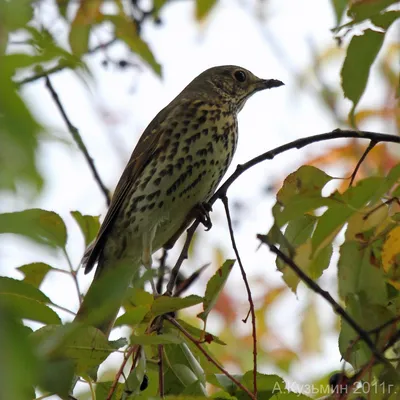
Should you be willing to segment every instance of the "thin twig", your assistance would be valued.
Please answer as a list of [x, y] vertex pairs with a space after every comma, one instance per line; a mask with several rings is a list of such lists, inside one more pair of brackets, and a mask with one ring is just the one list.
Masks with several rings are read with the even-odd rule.
[[244, 269], [239, 252], [237, 247], [233, 229], [231, 217], [229, 207], [228, 196], [222, 196], [221, 199], [224, 206], [228, 224], [229, 232], [233, 249], [235, 253], [239, 265], [243, 280], [245, 285], [248, 298], [252, 320], [252, 327], [253, 349], [253, 377], [254, 397], [257, 398], [257, 348], [256, 319], [253, 300], [245, 269]]
[[128, 360], [132, 354], [136, 352], [134, 360], [132, 364], [132, 366], [131, 370], [135, 367], [137, 359], [136, 356], [139, 352], [140, 345], [135, 345], [130, 347], [124, 357], [124, 359], [117, 373], [114, 378], [114, 380], [111, 386], [108, 394], [106, 400], [111, 400], [112, 397], [116, 389], [119, 379], [121, 376], [123, 372], [123, 370]]
[[379, 333], [384, 329], [400, 321], [400, 315], [399, 315], [395, 317], [378, 326], [375, 328], [368, 331], [369, 334], [374, 334]]
[[359, 160], [350, 178], [349, 187], [351, 187], [354, 181], [360, 167], [362, 163], [371, 150], [374, 148], [377, 143], [376, 141], [372, 140], [371, 140], [368, 146]]
[[[67, 261], [69, 268], [70, 269], [69, 274], [72, 278], [74, 282], [78, 296], [79, 302], [81, 305], [82, 301], [82, 295], [77, 277], [76, 271], [73, 268], [73, 266], [70, 258], [65, 248], [63, 251], [63, 252]], [[66, 271], [65, 271], [65, 272], [69, 273]]]
[[367, 220], [372, 214], [382, 207], [386, 205], [388, 206], [389, 205], [393, 202], [397, 202], [398, 205], [400, 205], [400, 201], [399, 198], [395, 197], [389, 199], [381, 204], [380, 204], [371, 210], [363, 216], [363, 220]]
[[168, 295], [172, 295], [176, 280], [177, 276], [178, 276], [179, 270], [184, 260], [188, 258], [188, 250], [195, 231], [199, 225], [199, 221], [196, 219], [187, 231], [187, 234], [185, 242], [179, 257], [175, 265], [171, 271], [171, 275], [169, 281], [167, 285], [167, 289], [166, 294]]
[[209, 262], [198, 269], [183, 281], [178, 284], [177, 285], [174, 293], [174, 297], [178, 297], [192, 285], [199, 277], [203, 272], [210, 264]]
[[108, 190], [102, 181], [91, 157], [87, 149], [77, 128], [73, 125], [68, 117], [62, 104], [56, 91], [51, 83], [49, 76], [45, 77], [46, 82], [46, 86], [50, 92], [52, 97], [56, 104], [62, 116], [64, 121], [67, 126], [69, 131], [78, 147], [83, 154], [91, 170], [95, 180], [106, 198], [107, 204], [109, 207], [111, 200], [111, 198]]
[[159, 379], [159, 394], [162, 400], [164, 397], [164, 379], [163, 360], [163, 350], [164, 346], [162, 345], [158, 345], [158, 353], [159, 359], [158, 363]]
[[164, 248], [163, 247], [163, 252], [161, 257], [160, 260], [160, 264], [158, 270], [158, 277], [156, 285], [156, 289], [159, 294], [162, 293], [165, 272], [166, 266], [166, 261], [168, 254], [168, 250]]
[[253, 393], [252, 393], [227, 371], [215, 361], [203, 347], [195, 337], [194, 337], [174, 319], [169, 314], [164, 317], [173, 325], [178, 329], [195, 345], [206, 358], [210, 362], [216, 367], [234, 383], [241, 389], [249, 395], [251, 399], [256, 400], [256, 398]]
[[345, 320], [367, 345], [373, 354], [377, 359], [385, 364], [389, 363], [382, 354], [376, 347], [370, 337], [367, 331], [361, 328], [358, 324], [333, 298], [330, 293], [324, 290], [316, 283], [290, 258], [269, 241], [267, 235], [258, 234], [257, 237], [260, 241], [268, 246], [270, 250], [279, 258], [286, 263], [291, 270], [313, 291], [323, 297], [332, 306], [333, 310]]
[[223, 195], [226, 194], [228, 189], [237, 178], [252, 167], [264, 161], [273, 159], [278, 155], [293, 149], [300, 149], [311, 144], [334, 139], [347, 138], [355, 138], [372, 140], [377, 143], [382, 142], [400, 143], [400, 136], [365, 131], [347, 130], [336, 129], [331, 132], [306, 137], [290, 142], [266, 152], [265, 152], [243, 164], [239, 164], [234, 172], [228, 178], [220, 188], [215, 193], [208, 203], [212, 204]]
[[[15, 84], [20, 87], [26, 84], [31, 83], [68, 68], [74, 69], [74, 65], [67, 61], [60, 61], [58, 65], [48, 69], [44, 69], [36, 74], [18, 81], [15, 81]], [[104, 50], [105, 49], [117, 41], [117, 38], [113, 38], [106, 42], [98, 45], [89, 50], [86, 54], [93, 54], [100, 50]]]

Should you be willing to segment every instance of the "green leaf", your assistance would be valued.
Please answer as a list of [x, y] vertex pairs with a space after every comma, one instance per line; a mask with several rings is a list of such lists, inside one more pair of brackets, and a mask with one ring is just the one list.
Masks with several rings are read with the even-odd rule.
[[49, 324], [60, 323], [60, 317], [50, 308], [45, 304], [51, 303], [48, 297], [45, 295], [38, 289], [31, 285], [21, 281], [5, 277], [0, 277], [0, 299], [3, 304], [7, 304], [9, 308], [13, 310], [15, 315], [17, 315], [21, 318], [24, 318]]
[[202, 21], [208, 16], [211, 11], [215, 6], [217, 2], [217, 0], [196, 0], [196, 18], [198, 21]]
[[372, 254], [372, 248], [364, 246], [362, 243], [351, 241], [343, 244], [340, 248], [340, 256], [338, 264], [338, 276], [339, 294], [342, 299], [346, 300], [348, 296], [359, 295], [363, 295], [370, 304], [379, 304], [383, 306], [387, 306], [387, 293], [385, 280], [382, 270], [371, 264]]
[[[130, 372], [125, 382], [125, 391], [133, 395], [140, 394], [141, 390], [140, 391], [146, 371], [147, 367], [146, 358], [143, 356], [138, 358], [139, 359], [135, 367]], [[143, 351], [141, 355], [144, 355]]]
[[353, 103], [352, 109], [350, 113], [352, 117], [356, 107], [365, 90], [369, 76], [370, 69], [382, 46], [385, 35], [383, 33], [367, 29], [362, 36], [354, 36], [349, 44], [341, 72], [342, 84], [343, 91], [346, 98], [350, 99]]
[[150, 310], [150, 306], [138, 306], [127, 311], [119, 317], [117, 319], [114, 325], [114, 327], [120, 326], [123, 325], [127, 325], [133, 327], [141, 323], [146, 315]]
[[222, 345], [226, 345], [226, 343], [221, 340], [216, 336], [208, 332], [198, 328], [190, 324], [183, 320], [179, 319], [177, 319], [177, 321], [183, 328], [194, 336], [199, 340], [206, 338], [206, 341], [216, 343]]
[[48, 245], [54, 247], [65, 248], [67, 237], [67, 233], [65, 225], [60, 216], [54, 212], [38, 209], [30, 209], [18, 212], [0, 214], [0, 233], [9, 233], [18, 234], [33, 239], [39, 243]]
[[99, 216], [82, 215], [79, 211], [71, 211], [71, 214], [79, 226], [84, 237], [85, 241], [86, 248], [96, 237], [99, 230], [100, 226]]
[[328, 198], [322, 197], [321, 192], [323, 188], [332, 178], [324, 172], [314, 167], [305, 165], [301, 167], [296, 171], [286, 177], [282, 187], [277, 194], [277, 202], [273, 209], [273, 215], [276, 223], [280, 228], [289, 221], [301, 217], [306, 213], [326, 205], [332, 201]]
[[7, 305], [17, 315], [21, 318], [28, 319], [33, 321], [37, 321], [46, 324], [57, 324], [62, 322], [57, 313], [50, 308], [44, 304], [38, 301], [27, 298], [20, 295], [9, 293], [0, 293], [0, 299], [2, 303]]
[[75, 334], [67, 340], [61, 349], [63, 355], [70, 359], [72, 359], [75, 365], [75, 371], [78, 373], [87, 373], [88, 370], [101, 364], [115, 349], [109, 344], [106, 336], [99, 330], [93, 327], [82, 327], [81, 329], [77, 330]]
[[[322, 248], [321, 247], [317, 253], [312, 252], [311, 238], [295, 249], [295, 253], [293, 260], [299, 268], [305, 272], [312, 279], [318, 279], [326, 268], [328, 268], [331, 258], [333, 250], [332, 244], [329, 244]], [[278, 258], [276, 264], [280, 272], [282, 272], [284, 281], [293, 292], [296, 293], [298, 284], [300, 283], [300, 279], [296, 273], [288, 266]]]
[[35, 397], [33, 387], [36, 384], [39, 371], [39, 366], [37, 358], [34, 353], [34, 350], [30, 344], [24, 327], [20, 322], [20, 316], [15, 314], [6, 304], [0, 302], [0, 327], [1, 332], [0, 337], [0, 365], [2, 366], [0, 376], [0, 399], [7, 399], [29, 400]]
[[376, 15], [393, 4], [397, 3], [398, 0], [377, 0], [373, 1], [358, 1], [352, 2], [349, 8], [348, 12], [348, 16], [355, 21], [362, 21]]
[[130, 339], [130, 344], [148, 345], [171, 344], [177, 344], [182, 343], [183, 339], [179, 337], [174, 334], [167, 333], [158, 335], [156, 334], [152, 335], [146, 334], [148, 335], [132, 335]]
[[[348, 294], [346, 301], [346, 312], [365, 332], [377, 328], [395, 316], [384, 306], [370, 303], [367, 297], [363, 294]], [[341, 331], [339, 337], [339, 347], [342, 357], [351, 364], [356, 370], [371, 361], [372, 353], [366, 344], [346, 321], [341, 318]], [[392, 328], [388, 327], [382, 330], [375, 344], [378, 350], [382, 348], [390, 335], [391, 329]]]
[[[272, 375], [262, 374], [257, 372], [256, 377], [258, 390], [260, 398], [267, 400], [276, 392], [285, 392], [286, 387], [285, 383], [283, 379], [277, 375]], [[241, 383], [249, 389], [253, 391], [253, 382], [254, 380], [253, 371], [247, 371], [243, 376]], [[242, 396], [237, 398], [243, 398]]]
[[74, 376], [74, 365], [72, 360], [64, 359], [58, 359], [56, 360], [47, 360], [41, 364], [40, 375], [38, 380], [38, 384], [41, 389], [58, 395], [63, 398], [67, 398], [71, 387]]
[[102, 4], [102, 0], [93, 0], [89, 1], [84, 1], [80, 2], [79, 6], [74, 19], [71, 23], [71, 28], [69, 36], [69, 43], [73, 53], [79, 57], [88, 52], [89, 48], [89, 44], [90, 32], [93, 25], [100, 17], [100, 9]]
[[371, 177], [358, 182], [358, 184], [349, 188], [342, 195], [337, 192], [330, 196], [332, 200], [336, 200], [332, 204], [318, 220], [312, 239], [313, 252], [317, 251], [333, 241], [334, 238], [351, 216], [368, 203], [374, 196], [378, 187], [385, 178]]
[[[207, 382], [208, 382], [215, 386], [225, 390], [229, 395], [234, 395], [239, 389], [236, 385], [230, 378], [223, 374], [218, 373], [216, 374], [207, 374]], [[236, 378], [240, 378], [239, 381], [241, 380], [242, 376], [234, 375], [232, 375]]]
[[6, 1], [2, 0], [0, 3], [0, 25], [5, 31], [3, 34], [19, 29], [24, 28], [33, 17], [34, 11], [33, 12], [32, 2], [29, 0], [20, 0]]
[[347, 6], [347, 0], [331, 0], [331, 3], [335, 13], [336, 19], [336, 25], [339, 25], [341, 21]]
[[195, 295], [191, 295], [184, 298], [178, 298], [174, 297], [164, 296], [157, 297], [151, 307], [151, 311], [154, 316], [156, 316], [168, 313], [173, 312], [201, 303], [203, 300], [203, 298]]
[[134, 309], [138, 306], [145, 306], [150, 308], [154, 301], [153, 295], [143, 289], [139, 288], [134, 288], [130, 287], [127, 291], [123, 302], [123, 306], [127, 312], [128, 310]]
[[115, 29], [115, 33], [116, 37], [120, 39], [127, 44], [131, 51], [141, 57], [153, 70], [157, 75], [161, 76], [161, 66], [156, 60], [148, 45], [140, 36], [137, 30], [135, 23], [124, 14], [118, 15], [104, 15], [103, 18], [113, 23]]
[[27, 283], [37, 288], [39, 288], [44, 279], [49, 271], [53, 269], [50, 265], [40, 262], [35, 263], [26, 264], [17, 268], [19, 270], [24, 274], [24, 278], [23, 282]]
[[34, 332], [31, 336], [32, 340], [40, 350], [40, 354], [44, 355], [49, 359], [69, 359], [73, 361], [76, 373], [81, 374], [85, 374], [91, 369], [101, 364], [111, 353], [115, 351], [113, 346], [110, 346], [106, 336], [99, 330], [91, 326], [81, 326], [77, 324], [71, 324], [68, 326], [62, 326], [48, 325]]
[[387, 31], [392, 24], [398, 19], [400, 18], [400, 11], [398, 10], [396, 11], [389, 11], [383, 14], [378, 14], [371, 18], [371, 21], [374, 25], [379, 27]]
[[0, 277], [0, 294], [13, 294], [30, 299], [38, 301], [44, 303], [51, 303], [50, 299], [41, 291], [37, 288], [30, 284], [26, 282], [11, 278], [7, 277]]
[[[21, 184], [37, 192], [41, 189], [43, 182], [41, 175], [38, 170], [36, 164], [36, 151], [38, 147], [39, 136], [43, 128], [36, 120], [27, 107], [25, 102], [21, 97], [11, 79], [19, 65], [14, 63], [21, 60], [9, 55], [0, 56], [0, 130], [0, 190], [4, 189], [16, 192]], [[0, 4], [4, 4], [3, 0]]]
[[113, 340], [108, 342], [111, 347], [116, 350], [117, 350], [123, 347], [128, 345], [128, 342], [126, 338], [124, 337], [122, 337], [117, 340]]
[[[166, 393], [173, 394], [180, 394], [184, 393], [188, 395], [206, 395], [205, 386], [205, 376], [204, 372], [196, 358], [185, 343], [179, 344], [172, 344], [164, 347], [165, 359], [165, 379]], [[189, 393], [184, 390], [188, 389]]]
[[288, 242], [292, 245], [296, 247], [304, 243], [311, 237], [317, 221], [318, 217], [308, 214], [306, 214], [288, 222], [285, 232], [285, 236]]
[[[106, 400], [107, 398], [112, 385], [113, 385], [113, 381], [106, 381], [104, 382], [97, 382], [96, 385], [96, 400]], [[114, 392], [113, 399], [122, 399], [124, 394], [124, 384], [118, 382], [116, 388]]]
[[232, 260], [228, 259], [224, 263], [216, 272], [212, 278], [208, 281], [203, 304], [203, 311], [197, 316], [204, 321], [208, 320], [207, 319], [208, 315], [214, 306], [220, 293], [223, 289], [226, 282], [234, 264], [236, 260]]

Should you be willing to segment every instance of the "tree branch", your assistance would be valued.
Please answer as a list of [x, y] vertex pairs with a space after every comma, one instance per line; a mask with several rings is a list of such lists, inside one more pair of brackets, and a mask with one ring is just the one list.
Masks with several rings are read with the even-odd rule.
[[352, 138], [367, 139], [375, 142], [376, 143], [383, 142], [400, 143], [400, 136], [364, 131], [346, 130], [336, 129], [331, 132], [311, 136], [296, 140], [288, 143], [266, 152], [254, 158], [243, 164], [239, 164], [234, 172], [224, 183], [212, 197], [209, 204], [212, 204], [219, 198], [226, 193], [228, 189], [236, 179], [246, 171], [256, 165], [264, 161], [273, 159], [278, 155], [292, 149], [300, 149], [311, 144], [334, 139], [345, 138]]
[[377, 143], [373, 140], [371, 140], [368, 146], [364, 152], [360, 159], [357, 163], [355, 168], [352, 174], [351, 175], [350, 180], [349, 187], [352, 186], [358, 171], [362, 163], [365, 159], [369, 153], [375, 146]]
[[[14, 81], [18, 88], [26, 84], [31, 83], [38, 80], [46, 77], [50, 75], [61, 71], [67, 68], [72, 68], [73, 70], [73, 65], [69, 62], [65, 60], [60, 60], [58, 65], [48, 69], [44, 70], [44, 69], [36, 74], [18, 81]], [[93, 54], [100, 50], [104, 50], [105, 49], [117, 41], [117, 38], [113, 38], [108, 41], [100, 44], [96, 46], [89, 50], [86, 54], [88, 55]]]
[[376, 347], [369, 335], [367, 331], [360, 327], [356, 321], [334, 300], [330, 293], [324, 290], [314, 281], [290, 258], [269, 241], [267, 235], [258, 234], [257, 237], [260, 241], [268, 246], [271, 252], [277, 255], [277, 257], [284, 261], [287, 265], [309, 288], [322, 297], [331, 305], [334, 311], [346, 321], [367, 345], [377, 360], [388, 365], [388, 361]]
[[253, 300], [251, 290], [247, 278], [246, 272], [243, 266], [239, 252], [237, 247], [232, 224], [229, 207], [228, 198], [229, 197], [225, 196], [221, 197], [225, 209], [231, 241], [236, 257], [238, 261], [243, 280], [245, 285], [248, 298], [252, 322], [253, 353], [253, 386], [254, 390], [253, 393], [255, 398], [257, 398], [257, 342], [256, 323], [256, 319]]
[[46, 86], [49, 91], [61, 114], [64, 121], [67, 126], [69, 131], [78, 147], [83, 154], [91, 170], [95, 180], [106, 199], [107, 205], [110, 206], [111, 198], [108, 190], [102, 181], [98, 172], [94, 164], [94, 160], [91, 158], [78, 130], [71, 122], [68, 117], [62, 104], [57, 93], [52, 85], [49, 77], [45, 75]]
[[[265, 161], [274, 159], [278, 155], [293, 149], [300, 149], [311, 144], [334, 139], [347, 138], [353, 138], [366, 139], [372, 141], [376, 144], [380, 142], [400, 143], [400, 136], [365, 131], [347, 130], [336, 129], [330, 132], [311, 136], [299, 139], [285, 144], [261, 154], [243, 164], [237, 165], [236, 170], [232, 173], [215, 193], [208, 202], [211, 206], [216, 200], [225, 196], [230, 186], [246, 171], [258, 164]], [[187, 252], [194, 233], [199, 224], [199, 220], [196, 219], [187, 231], [188, 233], [185, 243], [177, 262], [171, 273], [171, 278], [167, 287], [167, 293], [172, 293], [180, 267], [185, 259], [187, 259]]]

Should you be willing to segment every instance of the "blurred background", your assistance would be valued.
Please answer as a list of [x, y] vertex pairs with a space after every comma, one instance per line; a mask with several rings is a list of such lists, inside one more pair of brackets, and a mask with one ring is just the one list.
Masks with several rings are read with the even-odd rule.
[[[228, 175], [232, 173], [237, 165], [279, 145], [304, 137], [346, 127], [351, 105], [343, 96], [340, 73], [350, 37], [342, 32], [336, 33], [331, 29], [347, 21], [338, 17], [337, 1], [305, 0], [229, 0], [209, 1], [172, 0], [168, 1], [105, 2], [100, 6], [103, 13], [117, 13], [120, 6], [140, 24], [140, 34], [154, 56], [137, 56], [123, 40], [116, 40], [112, 26], [105, 23], [92, 27], [87, 51], [82, 51], [86, 68], [63, 68], [49, 76], [70, 120], [78, 130], [105, 185], [112, 191], [140, 135], [155, 115], [175, 97], [192, 79], [204, 70], [215, 65], [233, 64], [247, 68], [260, 77], [281, 79], [286, 86], [257, 94], [245, 106], [239, 117], [239, 145]], [[331, 176], [348, 177], [367, 144], [360, 141], [335, 140], [287, 152], [248, 171], [234, 183], [228, 192], [238, 247], [249, 279], [256, 306], [260, 372], [283, 374], [293, 390], [301, 391], [302, 383], [320, 380], [342, 367], [337, 341], [338, 321], [330, 307], [301, 284], [297, 294], [292, 293], [283, 281], [266, 246], [260, 248], [255, 234], [268, 232], [272, 222], [271, 212], [276, 193], [285, 177], [303, 164], [317, 165]], [[39, 247], [28, 240], [12, 235], [1, 235], [0, 240], [0, 274], [21, 279], [23, 275], [15, 268], [24, 264], [41, 261], [68, 272], [70, 263], [77, 268], [84, 251], [84, 240], [69, 211], [78, 210], [83, 214], [104, 216], [107, 208], [105, 198], [95, 181], [86, 161], [74, 142], [43, 79], [28, 80], [39, 71], [21, 69], [14, 80], [21, 83], [20, 94], [41, 127], [36, 152], [36, 167], [44, 182], [40, 190], [34, 190], [25, 182], [1, 191], [0, 212], [13, 212], [35, 207], [55, 211], [66, 222], [68, 233], [68, 261], [64, 253]], [[244, 323], [249, 307], [239, 269], [236, 264], [206, 328], [226, 342], [227, 346], [211, 345], [213, 353], [234, 374], [252, 367], [251, 322]], [[359, 129], [394, 134], [399, 133], [399, 122], [393, 90], [399, 69], [399, 21], [390, 28], [372, 69], [366, 90], [354, 115]], [[234, 258], [222, 205], [218, 201], [212, 214], [213, 229], [205, 233], [200, 226], [189, 260], [184, 263], [181, 273], [187, 276], [206, 263], [210, 265], [188, 292], [203, 295], [207, 281], [226, 258]], [[81, 2], [58, 2], [42, 0], [34, 3], [31, 26], [49, 32], [61, 48], [78, 51], [81, 41], [71, 37], [70, 28], [76, 21]], [[73, 311], [78, 309], [78, 297], [74, 281], [67, 275], [52, 270], [43, 281], [41, 289], [53, 302]], [[360, 177], [372, 171], [390, 168], [400, 156], [398, 146], [374, 149], [360, 170]], [[31, 52], [25, 33], [16, 31], [8, 37], [7, 53]], [[336, 269], [333, 262], [318, 283], [336, 297]], [[113, 354], [100, 370], [105, 373], [116, 367], [120, 356]], [[81, 292], [85, 291], [92, 278], [79, 271], [78, 278]], [[180, 241], [169, 254], [166, 265], [173, 265], [182, 245]], [[200, 308], [193, 307], [181, 314], [193, 323]], [[73, 319], [70, 313], [58, 311], [65, 321]], [[119, 338], [124, 331], [115, 329], [111, 338]], [[156, 13], [148, 13], [158, 4], [163, 5]], [[157, 265], [159, 256], [155, 255], [153, 264]]]

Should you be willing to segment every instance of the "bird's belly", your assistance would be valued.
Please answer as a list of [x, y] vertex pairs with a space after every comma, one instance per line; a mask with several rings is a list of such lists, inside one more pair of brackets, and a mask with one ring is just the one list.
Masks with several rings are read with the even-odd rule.
[[181, 227], [190, 211], [198, 204], [209, 200], [227, 169], [233, 156], [236, 145], [235, 132], [231, 131], [236, 127], [225, 124], [223, 129], [207, 130], [207, 135], [203, 129], [185, 137], [177, 137], [164, 152], [160, 152], [145, 168], [135, 184], [134, 195], [127, 199], [127, 204], [121, 208], [124, 212], [124, 217], [117, 219], [115, 229], [116, 235], [123, 238], [120, 242], [123, 248], [119, 250], [119, 256], [137, 259], [142, 251], [143, 242], [142, 237], [146, 234], [153, 237], [152, 250], [155, 251], [162, 247], [176, 232]]

